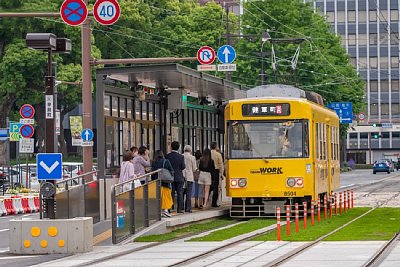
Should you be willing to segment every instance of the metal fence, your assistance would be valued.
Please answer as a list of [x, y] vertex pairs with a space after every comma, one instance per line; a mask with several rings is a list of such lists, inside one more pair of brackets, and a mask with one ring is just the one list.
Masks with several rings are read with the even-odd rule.
[[[93, 217], [93, 223], [96, 223], [100, 221], [100, 208], [99, 203], [100, 199], [99, 190], [99, 185], [98, 180], [93, 180], [93, 176], [97, 171], [93, 171], [88, 173], [60, 181], [56, 182], [57, 192], [55, 197], [56, 201], [56, 219], [64, 219], [80, 217]], [[92, 178], [88, 179], [88, 176], [92, 176]], [[87, 179], [91, 181], [86, 182]]]
[[[114, 185], [111, 190], [112, 210], [112, 241], [114, 245], [128, 238], [140, 230], [156, 222], [161, 220], [161, 193], [160, 170], [157, 170], [126, 182]], [[135, 180], [139, 180], [145, 178], [145, 182], [143, 185], [135, 187]], [[150, 179], [156, 175], [157, 179], [153, 180]]]

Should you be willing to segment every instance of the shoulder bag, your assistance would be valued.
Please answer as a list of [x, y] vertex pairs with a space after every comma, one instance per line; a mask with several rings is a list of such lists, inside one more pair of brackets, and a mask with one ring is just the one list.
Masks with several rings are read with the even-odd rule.
[[164, 168], [166, 160], [164, 160], [163, 165], [163, 167], [161, 169], [161, 181], [165, 183], [172, 183], [174, 182], [174, 178], [168, 169]]

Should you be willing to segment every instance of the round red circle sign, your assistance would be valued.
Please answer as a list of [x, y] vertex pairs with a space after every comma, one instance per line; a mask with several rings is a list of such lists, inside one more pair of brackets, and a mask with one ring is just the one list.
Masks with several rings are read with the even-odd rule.
[[111, 25], [113, 24], [119, 19], [120, 15], [120, 7], [119, 3], [115, 0], [99, 0], [95, 2], [93, 14], [97, 22], [98, 22], [103, 25]]
[[206, 46], [202, 46], [198, 51], [197, 53], [197, 57], [198, 61], [202, 64], [210, 64], [214, 62], [215, 58], [215, 52], [212, 47]]
[[358, 119], [360, 120], [364, 120], [365, 118], [365, 114], [361, 112], [358, 114]]
[[77, 26], [83, 23], [86, 19], [88, 15], [88, 10], [86, 4], [81, 0], [65, 0], [61, 6], [60, 11], [61, 17], [65, 23], [71, 26]]
[[20, 109], [20, 114], [22, 118], [28, 119], [32, 119], [34, 117], [35, 111], [34, 107], [32, 105], [28, 104], [24, 104]]
[[34, 133], [34, 129], [32, 125], [26, 124], [22, 126], [21, 126], [20, 130], [20, 134], [25, 138], [29, 138], [33, 137]]

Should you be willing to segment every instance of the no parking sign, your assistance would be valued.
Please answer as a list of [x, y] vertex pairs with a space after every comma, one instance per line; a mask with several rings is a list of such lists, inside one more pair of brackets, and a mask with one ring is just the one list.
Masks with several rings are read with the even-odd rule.
[[88, 10], [86, 4], [81, 0], [67, 0], [62, 3], [60, 10], [60, 13], [62, 18], [65, 23], [71, 26], [77, 26], [83, 23], [86, 19], [88, 15]]

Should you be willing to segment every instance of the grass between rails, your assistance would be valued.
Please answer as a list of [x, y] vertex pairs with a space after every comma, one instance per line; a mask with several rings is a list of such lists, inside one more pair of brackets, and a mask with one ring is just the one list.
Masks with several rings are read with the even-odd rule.
[[267, 219], [253, 219], [248, 221], [241, 224], [236, 225], [226, 229], [223, 229], [215, 231], [205, 236], [190, 239], [189, 241], [222, 241], [237, 236], [257, 230], [274, 224], [277, 220]]
[[177, 238], [183, 237], [192, 234], [197, 234], [206, 231], [236, 223], [238, 221], [228, 218], [218, 219], [205, 222], [199, 223], [177, 228], [172, 231], [168, 233], [157, 235], [152, 235], [140, 237], [135, 240], [135, 242], [159, 242], [168, 241]]
[[[286, 225], [281, 226], [281, 239], [285, 241], [312, 241], [330, 232], [346, 223], [351, 220], [359, 216], [371, 208], [354, 208], [347, 212], [340, 215], [333, 215], [331, 219], [329, 217], [325, 220], [323, 217], [323, 213], [321, 213], [321, 221], [319, 224], [317, 221], [317, 216], [315, 216], [315, 224], [313, 227], [311, 224], [310, 216], [308, 216], [307, 225], [307, 229], [303, 229], [303, 220], [299, 221], [300, 228], [299, 233], [295, 233], [295, 224], [293, 221], [291, 224], [291, 232], [290, 236], [286, 236]], [[252, 239], [252, 241], [277, 241], [277, 234], [275, 230], [263, 235]]]
[[334, 234], [326, 239], [326, 241], [344, 241], [353, 240], [357, 241], [374, 240], [387, 240], [391, 239], [396, 232], [400, 232], [400, 208], [378, 208], [370, 213], [344, 228]]

